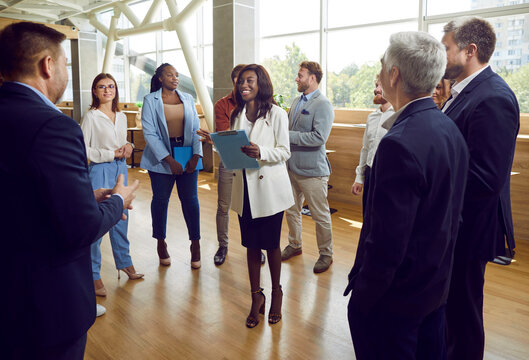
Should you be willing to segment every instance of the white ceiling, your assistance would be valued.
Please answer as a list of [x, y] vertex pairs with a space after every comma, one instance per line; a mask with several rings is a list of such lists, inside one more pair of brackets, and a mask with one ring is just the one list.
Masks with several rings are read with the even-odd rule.
[[88, 13], [106, 7], [118, 0], [0, 0], [0, 17], [15, 19], [48, 23], [54, 23], [68, 18], [77, 17], [83, 17]]

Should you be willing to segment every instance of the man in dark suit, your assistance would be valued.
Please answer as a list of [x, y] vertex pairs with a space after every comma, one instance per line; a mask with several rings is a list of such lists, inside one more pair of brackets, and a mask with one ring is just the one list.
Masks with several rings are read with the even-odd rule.
[[390, 102], [397, 112], [383, 123], [389, 131], [381, 140], [374, 160], [364, 222], [354, 265], [349, 276], [349, 284], [345, 293], [352, 292], [348, 308], [349, 324], [357, 359], [442, 359], [445, 354], [444, 328], [444, 310], [448, 292], [452, 259], [458, 228], [468, 164], [468, 151], [463, 138], [454, 123], [437, 108], [431, 97], [431, 93], [443, 75], [446, 64], [446, 56], [442, 45], [430, 35], [422, 32], [405, 32], [391, 35], [389, 46], [383, 57], [380, 75], [384, 98]]
[[105, 233], [121, 219], [124, 208], [129, 208], [138, 184], [125, 187], [121, 178], [113, 189], [92, 190], [87, 169], [87, 161], [82, 133], [79, 125], [59, 111], [54, 104], [63, 95], [68, 79], [65, 54], [61, 46], [64, 35], [41, 24], [22, 22], [9, 25], [0, 34], [0, 47], [3, 52], [0, 62], [0, 69], [5, 81], [0, 89], [0, 118], [3, 134], [3, 150], [0, 154], [0, 179], [3, 192], [1, 220], [3, 259], [2, 307], [4, 311], [0, 327], [0, 358], [7, 359], [82, 359], [86, 342], [86, 332], [96, 319], [96, 305], [91, 271], [90, 244]]
[[[510, 198], [510, 176], [519, 124], [519, 107], [515, 96], [503, 79], [491, 70], [488, 62], [494, 51], [496, 38], [494, 29], [487, 21], [477, 18], [464, 18], [449, 22], [444, 28], [444, 36], [442, 41], [445, 46], [448, 59], [445, 78], [456, 80], [451, 90], [451, 97], [444, 106], [443, 110], [456, 124], [466, 140], [470, 153], [470, 162], [462, 215], [462, 225], [459, 231], [454, 258], [454, 265], [447, 306], [448, 355], [450, 359], [482, 359], [484, 347], [483, 310], [483, 289], [486, 264], [497, 256], [505, 255], [505, 243], [512, 250], [514, 246], [514, 240]], [[514, 256], [510, 250], [509, 257]]]

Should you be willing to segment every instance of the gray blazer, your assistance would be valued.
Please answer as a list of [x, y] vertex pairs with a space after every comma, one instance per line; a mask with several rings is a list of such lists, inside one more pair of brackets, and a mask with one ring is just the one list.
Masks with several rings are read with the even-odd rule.
[[298, 96], [293, 102], [289, 112], [289, 133], [291, 156], [288, 162], [288, 169], [296, 174], [309, 177], [325, 176], [329, 176], [331, 172], [331, 167], [326, 154], [326, 149], [325, 145], [329, 136], [334, 118], [334, 113], [333, 108], [329, 100], [317, 90], [305, 105], [305, 108], [299, 110], [296, 118], [293, 118], [296, 106], [300, 100]]

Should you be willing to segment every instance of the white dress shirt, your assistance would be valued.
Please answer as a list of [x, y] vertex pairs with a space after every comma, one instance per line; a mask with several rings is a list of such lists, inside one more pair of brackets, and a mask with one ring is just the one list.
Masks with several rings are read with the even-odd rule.
[[101, 111], [96, 109], [91, 109], [84, 116], [81, 126], [83, 133], [88, 159], [92, 162], [97, 163], [110, 162], [114, 160], [115, 155], [115, 151], [127, 143], [127, 119], [125, 114], [121, 112], [116, 113], [115, 123], [105, 114]]
[[491, 65], [488, 65], [475, 72], [460, 82], [456, 82], [451, 88], [451, 97], [443, 106], [442, 111], [445, 112], [451, 104], [456, 98], [472, 80], [476, 77], [483, 71]]
[[364, 172], [366, 166], [372, 167], [373, 160], [380, 141], [387, 132], [388, 131], [381, 126], [385, 121], [385, 120], [394, 114], [394, 109], [390, 106], [384, 113], [378, 108], [369, 115], [366, 121], [366, 126], [363, 137], [363, 143], [360, 155], [360, 162], [356, 169], [356, 174], [355, 183], [364, 184]]

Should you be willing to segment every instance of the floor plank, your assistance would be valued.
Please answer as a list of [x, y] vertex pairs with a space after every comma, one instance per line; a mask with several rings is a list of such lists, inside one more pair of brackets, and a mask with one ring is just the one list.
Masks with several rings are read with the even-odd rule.
[[[205, 173], [199, 175], [199, 195], [201, 211], [201, 229], [202, 269], [191, 270], [188, 237], [176, 192], [172, 196], [169, 209], [168, 232], [168, 249], [172, 259], [171, 267], [159, 267], [155, 241], [151, 237], [150, 199], [152, 195], [148, 175], [140, 169], [130, 169], [129, 179], [139, 179], [141, 183], [130, 217], [129, 234], [131, 253], [136, 269], [146, 274], [143, 280], [132, 281], [117, 277], [108, 237], [102, 243], [102, 277], [108, 292], [107, 298], [98, 298], [98, 302], [107, 308], [107, 314], [99, 318], [89, 332], [85, 359], [351, 359], [355, 359], [348, 328], [346, 312], [347, 299], [342, 296], [348, 271], [353, 264], [361, 222], [361, 209], [346, 203], [332, 202], [330, 206], [339, 210], [332, 215], [334, 238], [334, 262], [329, 271], [318, 275], [313, 274], [312, 269], [318, 255], [314, 231], [314, 224], [309, 217], [303, 216], [304, 247], [302, 255], [282, 264], [282, 281], [284, 293], [283, 321], [271, 327], [264, 317], [255, 329], [246, 329], [245, 322], [251, 300], [247, 275], [245, 249], [241, 246], [237, 217], [231, 212], [229, 253], [225, 264], [217, 268], [213, 263], [213, 256], [217, 248], [215, 220], [216, 206], [216, 183], [211, 174]], [[516, 262], [509, 266], [489, 265], [487, 269], [485, 292], [486, 352], [485, 359], [529, 359], [529, 241], [519, 241]], [[270, 300], [270, 277], [267, 265], [262, 268], [262, 282], [267, 298], [267, 314]], [[283, 222], [282, 247], [287, 244], [287, 228]]]

